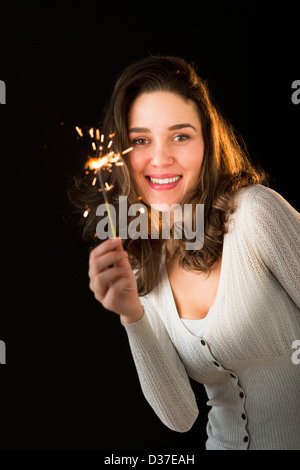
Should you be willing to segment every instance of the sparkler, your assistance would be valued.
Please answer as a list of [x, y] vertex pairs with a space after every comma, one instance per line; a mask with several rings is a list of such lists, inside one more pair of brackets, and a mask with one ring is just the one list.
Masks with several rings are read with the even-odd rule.
[[[109, 186], [109, 184], [103, 180], [101, 172], [102, 168], [106, 167], [110, 169], [113, 165], [120, 166], [124, 164], [120, 159], [122, 154], [124, 155], [131, 151], [133, 147], [130, 147], [120, 153], [116, 154], [114, 151], [110, 150], [112, 146], [115, 133], [109, 135], [109, 141], [107, 145], [107, 153], [103, 155], [104, 146], [103, 146], [105, 138], [104, 134], [100, 134], [100, 130], [97, 128], [90, 128], [89, 134], [92, 140], [92, 147], [95, 153], [94, 158], [89, 158], [85, 166], [86, 169], [93, 170], [95, 175], [98, 175], [93, 180], [92, 185], [95, 185], [97, 180], [98, 179], [105, 203], [112, 235], [116, 239], [116, 233], [111, 214], [107, 193], [114, 185]], [[83, 136], [82, 130], [76, 125], [76, 130], [81, 138]], [[89, 213], [88, 207], [82, 216], [87, 217]]]

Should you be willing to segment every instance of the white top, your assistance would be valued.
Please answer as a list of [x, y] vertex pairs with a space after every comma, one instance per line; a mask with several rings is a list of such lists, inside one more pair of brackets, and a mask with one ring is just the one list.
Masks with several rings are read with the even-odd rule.
[[188, 330], [194, 335], [200, 337], [204, 336], [205, 328], [209, 318], [209, 314], [207, 314], [204, 318], [200, 319], [187, 319], [181, 318], [182, 323], [183, 323]]
[[207, 393], [209, 406], [206, 449], [300, 449], [300, 365], [292, 360], [296, 340], [300, 340], [300, 216], [277, 192], [259, 185], [241, 189], [235, 197], [237, 208], [230, 218], [229, 230], [224, 239], [220, 279], [215, 302], [210, 310], [203, 336], [199, 338], [190, 332], [182, 322], [177, 312], [164, 261], [161, 268], [159, 285], [148, 295], [140, 298], [146, 314], [137, 322], [125, 326], [144, 396], [165, 425], [178, 432], [188, 431], [198, 416], [197, 403], [188, 377], [204, 384]]

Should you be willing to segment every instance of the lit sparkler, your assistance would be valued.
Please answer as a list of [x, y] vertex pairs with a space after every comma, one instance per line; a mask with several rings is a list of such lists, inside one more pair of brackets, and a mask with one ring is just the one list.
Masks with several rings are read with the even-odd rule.
[[[90, 128], [89, 134], [92, 140], [92, 147], [95, 153], [95, 157], [89, 158], [85, 166], [85, 169], [94, 170], [95, 177], [92, 183], [93, 187], [96, 184], [97, 178], [100, 185], [106, 207], [112, 234], [115, 239], [116, 234], [110, 210], [107, 193], [114, 185], [109, 186], [107, 182], [104, 183], [101, 172], [102, 168], [106, 167], [110, 169], [113, 165], [120, 166], [124, 164], [120, 159], [122, 154], [124, 155], [131, 151], [133, 147], [130, 147], [120, 153], [116, 154], [110, 149], [113, 143], [113, 138], [115, 133], [109, 135], [109, 141], [107, 145], [107, 153], [103, 155], [104, 146], [103, 145], [105, 138], [104, 134], [100, 134], [100, 130], [97, 128]], [[82, 130], [76, 125], [76, 130], [81, 138], [83, 136]], [[88, 207], [82, 216], [87, 217], [89, 213]]]

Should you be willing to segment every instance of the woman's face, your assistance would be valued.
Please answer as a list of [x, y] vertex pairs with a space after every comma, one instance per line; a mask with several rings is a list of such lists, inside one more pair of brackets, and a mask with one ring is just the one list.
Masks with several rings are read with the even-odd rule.
[[166, 204], [170, 207], [176, 203], [180, 203], [185, 194], [194, 186], [198, 178], [203, 159], [204, 145], [200, 120], [195, 103], [172, 92], [164, 91], [142, 93], [132, 104], [128, 117], [128, 135], [133, 149], [129, 154], [130, 169], [139, 194], [147, 204], [159, 205]]

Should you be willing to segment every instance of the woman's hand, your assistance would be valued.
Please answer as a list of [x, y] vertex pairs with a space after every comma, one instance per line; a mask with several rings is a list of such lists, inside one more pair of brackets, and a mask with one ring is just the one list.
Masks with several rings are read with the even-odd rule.
[[138, 294], [136, 279], [129, 262], [126, 253], [123, 248], [121, 239], [115, 238], [104, 241], [90, 252], [89, 266], [90, 288], [94, 293], [96, 299], [107, 309], [119, 314], [123, 323], [131, 323], [140, 319], [143, 315], [143, 309]]

